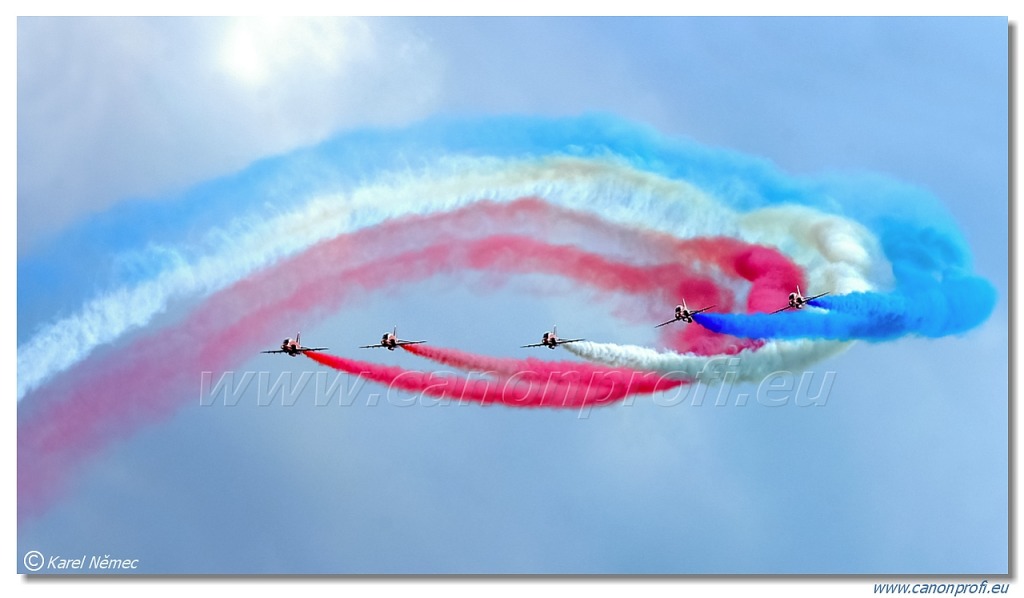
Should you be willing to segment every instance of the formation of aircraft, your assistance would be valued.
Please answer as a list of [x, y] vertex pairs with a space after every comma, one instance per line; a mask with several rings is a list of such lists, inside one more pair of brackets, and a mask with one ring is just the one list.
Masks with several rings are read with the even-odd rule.
[[668, 321], [655, 326], [658, 328], [680, 320], [687, 323], [694, 323], [693, 315], [701, 313], [714, 307], [714, 305], [691, 311], [687, 308], [685, 300], [683, 298], [682, 304], [675, 307], [674, 319]]
[[310, 348], [301, 346], [300, 339], [300, 333], [297, 333], [295, 339], [287, 338], [283, 340], [280, 349], [262, 351], [262, 353], [286, 353], [293, 357], [301, 353], [329, 350], [327, 347], [320, 347]]
[[[287, 338], [282, 342], [280, 349], [263, 351], [261, 353], [286, 353], [293, 357], [301, 353], [329, 350], [325, 347], [303, 347], [300, 342], [300, 334], [297, 332], [295, 339]], [[397, 325], [392, 331], [383, 333], [380, 343], [358, 347], [362, 348], [386, 348], [392, 351], [401, 346], [414, 344], [425, 343], [425, 340], [410, 341], [397, 338]], [[569, 339], [560, 339], [557, 335], [557, 326], [553, 326], [552, 331], [544, 332], [539, 343], [524, 345], [520, 348], [545, 347], [553, 349], [562, 344], [585, 341], [583, 338]], [[689, 310], [684, 299], [681, 304], [676, 306], [673, 319], [657, 325], [656, 329], [681, 320], [686, 323], [694, 323], [693, 316], [711, 309], [714, 305], [695, 310]], [[787, 305], [771, 313], [776, 314], [791, 309], [801, 309], [811, 301], [830, 294], [826, 292], [808, 297], [804, 297], [798, 285], [796, 291], [789, 294]]]
[[397, 338], [397, 327], [396, 325], [391, 333], [385, 332], [382, 336], [380, 343], [371, 345], [362, 346], [359, 348], [386, 348], [389, 350], [394, 351], [396, 347], [405, 345], [425, 343], [425, 340], [412, 341], [406, 340], [401, 340]]
[[541, 347], [547, 347], [553, 350], [559, 345], [568, 343], [584, 341], [586, 339], [559, 339], [557, 335], [557, 326], [553, 326], [552, 331], [547, 331], [542, 335], [540, 343], [524, 345], [520, 348]]
[[790, 293], [788, 297], [788, 305], [770, 313], [774, 314], [791, 309], [801, 309], [810, 301], [824, 296], [830, 293], [827, 292], [805, 298], [801, 293], [799, 286], [796, 287], [796, 292]]

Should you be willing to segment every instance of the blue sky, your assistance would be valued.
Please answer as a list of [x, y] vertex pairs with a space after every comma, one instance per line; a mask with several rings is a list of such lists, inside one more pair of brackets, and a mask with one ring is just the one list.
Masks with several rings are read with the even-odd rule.
[[[271, 25], [218, 20], [18, 20], [18, 345], [38, 327], [75, 309], [95, 288], [135, 273], [123, 250], [164, 234], [192, 240], [193, 231], [162, 231], [160, 212], [207, 192], [222, 201], [261, 171], [246, 166], [363, 127], [401, 127], [432, 117], [522, 114], [559, 117], [600, 110], [652, 126], [664, 134], [763, 158], [794, 175], [882, 174], [932, 192], [958, 223], [975, 258], [975, 271], [996, 286], [999, 302], [988, 322], [963, 336], [861, 344], [814, 367], [816, 373], [836, 372], [827, 406], [665, 406], [646, 398], [579, 417], [573, 412], [364, 404], [370, 388], [349, 408], [287, 407], [186, 408], [109, 446], [77, 472], [68, 493], [42, 516], [19, 524], [17, 553], [117, 553], [139, 557], [154, 573], [420, 573], [998, 573], [1007, 569], [1007, 78], [1006, 19], [778, 19], [405, 19]], [[501, 292], [483, 302], [473, 291], [426, 281], [337, 314], [302, 336], [308, 343], [369, 342], [400, 313], [403, 331], [490, 354], [515, 356], [473, 330], [502, 308], [548, 321], [570, 310], [559, 329], [641, 343], [648, 331], [624, 330], [597, 305]], [[82, 267], [59, 277], [33, 265], [74, 253]], [[469, 325], [436, 320], [433, 312], [459, 304]], [[245, 366], [284, 372], [294, 363], [252, 359]], [[124, 235], [101, 222], [140, 215]], [[510, 324], [497, 336], [519, 340], [522, 330]], [[410, 366], [412, 357], [388, 354], [387, 360]]]

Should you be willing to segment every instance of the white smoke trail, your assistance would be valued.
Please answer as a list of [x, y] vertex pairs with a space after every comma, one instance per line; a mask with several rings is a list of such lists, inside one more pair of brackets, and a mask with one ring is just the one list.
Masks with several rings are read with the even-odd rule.
[[[687, 211], [687, 233], [696, 234], [718, 232], [713, 216], [716, 205], [689, 185], [633, 170], [622, 164], [567, 158], [512, 162], [490, 158], [447, 157], [419, 172], [385, 173], [371, 183], [343, 192], [315, 197], [297, 209], [268, 218], [262, 216], [274, 206], [259, 206], [259, 215], [241, 216], [224, 228], [209, 232], [199, 249], [156, 247], [150, 249], [157, 275], [146, 281], [113, 289], [88, 301], [78, 312], [47, 325], [18, 348], [18, 399], [53, 375], [72, 366], [100, 346], [114, 342], [123, 335], [148, 324], [157, 315], [165, 311], [172, 301], [203, 298], [278, 260], [295, 254], [328, 238], [364, 228], [398, 216], [448, 211], [479, 199], [506, 201], [532, 195], [541, 196], [566, 207], [595, 210], [612, 222], [639, 227], [645, 224], [639, 206], [654, 204], [656, 197]], [[657, 224], [676, 220], [661, 218]]]
[[734, 355], [710, 355], [682, 354], [672, 351], [660, 351], [645, 347], [591, 342], [587, 341], [563, 345], [566, 350], [584, 359], [614, 367], [623, 367], [666, 374], [675, 379], [702, 380], [708, 375], [722, 381], [722, 367], [734, 373], [736, 382], [759, 382], [771, 373], [783, 370], [804, 369], [817, 362], [846, 350], [850, 342], [797, 340], [793, 341], [771, 341], [754, 350], [746, 349]]
[[[152, 248], [157, 274], [146, 281], [116, 288], [86, 302], [80, 311], [45, 326], [18, 349], [18, 400], [53, 375], [78, 363], [96, 349], [148, 324], [175, 301], [199, 300], [283, 258], [294, 255], [326, 239], [371, 226], [397, 216], [448, 211], [481, 199], [504, 201], [535, 195], [564, 207], [592, 212], [615, 224], [668, 233], [680, 238], [725, 235], [753, 242], [768, 242], [786, 250], [785, 213], [742, 218], [688, 183], [640, 171], [614, 159], [590, 160], [563, 157], [518, 161], [473, 157], [446, 157], [417, 172], [387, 173], [354, 189], [313, 197], [299, 208], [267, 218], [274, 206], [260, 206], [254, 215], [238, 217], [226, 227], [209, 232], [204, 242], [193, 248]], [[856, 260], [823, 259], [821, 284], [842, 280], [855, 289], [854, 276], [840, 268], [839, 263], [856, 264]], [[813, 251], [803, 262], [815, 265]], [[814, 244], [806, 241], [795, 249]]]
[[801, 206], [779, 206], [766, 208], [739, 217], [740, 237], [750, 242], [774, 246], [804, 268], [811, 287], [803, 290], [806, 295], [827, 291], [836, 294], [867, 291], [893, 283], [891, 268], [877, 239], [869, 230], [854, 221]]

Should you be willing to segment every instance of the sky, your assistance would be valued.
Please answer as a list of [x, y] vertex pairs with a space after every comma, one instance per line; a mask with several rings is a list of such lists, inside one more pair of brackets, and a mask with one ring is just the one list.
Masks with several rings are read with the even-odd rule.
[[[76, 425], [106, 409], [97, 434], [55, 452], [62, 461], [19, 460], [18, 572], [24, 553], [110, 555], [139, 560], [144, 573], [999, 574], [1008, 569], [1007, 23], [1005, 19], [366, 19], [328, 20], [22, 18], [18, 20], [18, 437], [29, 444], [42, 413], [62, 415], [50, 442], [77, 440]], [[591, 289], [585, 276], [440, 271], [393, 282], [372, 258], [422, 248], [415, 225], [392, 239], [364, 235], [347, 251], [381, 270], [344, 299], [292, 303], [249, 322], [252, 336], [269, 322], [288, 321], [278, 335], [237, 341], [247, 329], [226, 324], [295, 284], [318, 298], [335, 254], [316, 262], [302, 252], [414, 212], [424, 218], [458, 211], [462, 192], [513, 199], [521, 187], [569, 196], [555, 205], [597, 213], [619, 238], [593, 237], [562, 213], [521, 224], [540, 239], [654, 261], [661, 247], [635, 227], [666, 232], [720, 230], [752, 236], [740, 214], [759, 213], [740, 189], [714, 188], [716, 166], [751, 174], [751, 188], [790, 193], [807, 206], [856, 222], [920, 207], [936, 230], [948, 232], [959, 265], [991, 284], [995, 304], [976, 328], [932, 338], [916, 333], [883, 342], [859, 341], [792, 370], [829, 387], [824, 405], [736, 400], [764, 388], [753, 380], [727, 387], [725, 403], [663, 393], [587, 410], [443, 404], [416, 400], [299, 358], [258, 354], [301, 328], [303, 343], [347, 358], [410, 368], [436, 367], [402, 351], [358, 351], [396, 324], [401, 335], [489, 356], [518, 359], [553, 321], [564, 335], [612, 343], [664, 347], [653, 328], [679, 299]], [[308, 387], [291, 406], [259, 404], [259, 379], [232, 404], [204, 404], [201, 371], [213, 362], [216, 372], [312, 373], [353, 388], [351, 404], [322, 406]], [[628, 163], [582, 176], [533, 181], [524, 157], [557, 153], [594, 161], [605, 147]], [[628, 189], [679, 181], [688, 212], [619, 197], [621, 177], [637, 177]], [[55, 325], [91, 313], [87, 342], [47, 344]], [[282, 228], [262, 229], [323, 196], [344, 207]], [[800, 219], [758, 234], [792, 250]], [[587, 204], [569, 192], [595, 180], [608, 192]], [[161, 347], [182, 347], [181, 361], [152, 366]], [[817, 261], [809, 280], [848, 281]], [[659, 158], [686, 156], [698, 166], [646, 160], [651, 145]], [[256, 349], [238, 359], [217, 350], [238, 345]], [[454, 225], [445, 241], [477, 232]], [[117, 309], [89, 313], [97, 301]], [[557, 359], [580, 360], [561, 347]], [[504, 223], [482, 219], [481, 230]]]

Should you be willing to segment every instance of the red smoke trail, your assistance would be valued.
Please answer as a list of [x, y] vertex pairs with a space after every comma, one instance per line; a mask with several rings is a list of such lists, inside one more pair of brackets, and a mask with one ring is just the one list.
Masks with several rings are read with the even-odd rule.
[[469, 371], [507, 377], [514, 376], [524, 379], [550, 381], [557, 383], [561, 381], [582, 381], [599, 385], [611, 381], [630, 380], [631, 394], [647, 394], [667, 389], [663, 380], [659, 380], [654, 372], [643, 372], [626, 368], [605, 367], [577, 361], [548, 361], [535, 358], [517, 359], [497, 358], [429, 345], [402, 345], [406, 351], [442, 364]]
[[598, 366], [577, 361], [546, 361], [534, 358], [516, 359], [485, 356], [449, 348], [444, 348], [428, 344], [422, 345], [401, 345], [401, 349], [444, 365], [448, 365], [459, 369], [471, 371], [485, 371], [508, 375], [526, 369], [533, 371], [535, 365], [543, 367], [547, 370], [562, 371], [584, 368], [605, 369]]
[[[715, 311], [734, 311], [732, 295], [712, 278], [693, 274], [716, 268], [724, 278], [743, 278], [752, 282], [747, 301], [747, 311], [767, 311], [804, 279], [799, 268], [775, 249], [755, 246], [730, 238], [679, 239], [663, 234], [615, 225], [593, 215], [560, 208], [532, 197], [507, 203], [478, 202], [448, 213], [408, 216], [324, 242], [238, 284], [250, 286], [250, 295], [245, 306], [232, 306], [215, 315], [218, 323], [229, 322], [266, 304], [272, 310], [275, 296], [266, 289], [296, 289], [291, 301], [305, 304], [316, 290], [343, 293], [359, 289], [339, 289], [333, 282], [343, 278], [368, 290], [388, 290], [406, 281], [392, 278], [383, 285], [376, 280], [360, 281], [349, 272], [364, 265], [366, 271], [390, 256], [394, 263], [439, 240], [465, 243], [499, 228], [504, 232], [510, 230], [532, 238], [556, 238], [565, 245], [596, 245], [604, 253], [607, 245], [665, 263], [690, 267], [682, 277], [632, 281], [627, 288], [618, 289], [637, 296], [626, 314], [636, 321], [647, 321], [671, 314], [672, 306], [685, 296], [690, 305], [716, 305]], [[663, 340], [673, 349], [709, 355], [757, 346], [757, 342], [718, 335], [698, 326], [674, 325], [663, 329]], [[534, 255], [532, 261], [548, 268], [531, 270], [525, 263], [518, 269], [559, 275], [600, 290], [608, 290], [610, 285], [588, 279], [602, 277], [603, 258], [587, 259], [592, 253], [583, 249], [561, 268], [554, 268], [549, 255]], [[481, 255], [465, 262], [461, 266], [482, 271], [508, 257], [513, 248], [503, 248], [499, 242], [481, 250]], [[433, 275], [459, 269], [459, 264], [426, 265]], [[410, 281], [425, 278], [423, 272], [409, 271], [404, 277]], [[504, 280], [492, 280], [494, 287], [503, 284]], [[608, 280], [613, 288], [620, 283]]]
[[[210, 327], [221, 326], [262, 307], [273, 309], [279, 291], [300, 290], [291, 298], [297, 304], [309, 296], [309, 290], [338, 290], [336, 282], [352, 270], [360, 268], [371, 269], [381, 261], [415, 253], [420, 248], [442, 241], [459, 242], [485, 237], [497, 230], [540, 239], [558, 238], [561, 243], [583, 247], [594, 245], [593, 251], [615, 251], [659, 263], [672, 262], [686, 256], [677, 239], [664, 234], [616, 225], [591, 214], [560, 208], [535, 198], [527, 198], [505, 203], [480, 201], [448, 213], [405, 216], [365, 229], [328, 240], [237, 283], [239, 295], [245, 295], [244, 305], [229, 305], [220, 310], [209, 310]], [[363, 288], [385, 291], [371, 279]], [[403, 282], [391, 280], [391, 287]], [[647, 305], [641, 305], [638, 310], [641, 314]]]
[[[408, 216], [326, 241], [282, 263], [289, 266], [266, 269], [239, 283], [251, 287], [250, 308], [257, 306], [268, 288], [299, 288], [308, 284], [311, 274], [328, 284], [331, 278], [345, 275], [347, 270], [362, 265], [371, 266], [386, 258], [410, 253], [440, 240], [465, 241], [487, 236], [500, 227], [501, 233], [543, 239], [557, 239], [560, 244], [577, 246], [584, 254], [588, 245], [595, 246], [589, 253], [627, 252], [633, 262], [639, 255], [656, 263], [696, 265], [701, 273], [716, 268], [724, 278], [743, 278], [752, 282], [747, 304], [747, 311], [766, 311], [804, 279], [801, 270], [776, 250], [752, 245], [732, 238], [678, 239], [665, 234], [619, 226], [592, 215], [556, 207], [533, 197], [508, 203], [478, 202], [448, 213]], [[713, 278], [690, 276], [686, 279], [649, 281], [642, 294], [642, 302], [633, 305], [631, 312], [639, 322], [671, 312], [672, 307], [684, 296], [690, 304], [717, 304], [716, 311], [733, 311], [732, 294], [722, 290]], [[669, 347], [712, 355], [723, 348], [720, 337], [698, 327], [666, 330]], [[577, 280], [599, 275], [584, 258], [574, 264], [580, 270], [547, 271]], [[246, 310], [229, 309], [217, 316], [220, 321], [229, 320]], [[477, 266], [482, 269], [501, 247], [494, 246], [490, 255], [482, 255]], [[662, 293], [661, 297], [652, 296], [651, 291]]]
[[[303, 261], [280, 267], [274, 271], [291, 273], [286, 284], [268, 275], [265, 280], [242, 281], [242, 297], [252, 296], [253, 300], [243, 304], [220, 303], [224, 309], [211, 318], [211, 324], [221, 329], [220, 337], [232, 346], [249, 338], [254, 345], [261, 337], [256, 335], [266, 321], [279, 318], [282, 309], [308, 319], [310, 313], [330, 313], [357, 297], [365, 297], [368, 293], [393, 290], [409, 283], [439, 275], [476, 271], [490, 275], [484, 282], [494, 288], [504, 286], [514, 275], [545, 274], [564, 277], [586, 287], [607, 293], [624, 293], [641, 298], [639, 304], [645, 312], [656, 303], [667, 304], [669, 300], [658, 290], [707, 278], [689, 264], [638, 266], [612, 261], [570, 246], [552, 245], [526, 237], [492, 236], [481, 239], [446, 241], [349, 268], [345, 248], [331, 243], [311, 249]], [[294, 270], [305, 270], [305, 277], [294, 276]]]
[[[799, 269], [776, 250], [727, 239], [683, 240], [614, 225], [596, 217], [555, 208], [537, 199], [501, 204], [480, 202], [449, 213], [402, 218], [321, 243], [212, 295], [179, 322], [101, 350], [25, 397], [18, 405], [18, 518], [45, 510], [83, 461], [118, 439], [129, 437], [142, 427], [163, 420], [180, 407], [194, 401], [201, 371], [222, 373], [235, 367], [300, 323], [310, 324], [370, 294], [395, 289], [411, 280], [466, 271], [495, 272], [490, 284], [498, 287], [517, 274], [539, 273], [563, 277], [579, 286], [599, 290], [601, 300], [612, 293], [629, 295], [635, 320], [657, 318], [685, 293], [688, 303], [709, 301], [729, 310], [733, 297], [705, 273], [709, 264], [727, 278], [738, 277], [751, 281], [748, 310], [767, 301], [766, 290], [790, 287], [803, 282]], [[498, 228], [573, 243], [601, 245], [605, 239], [592, 233], [596, 230], [625, 250], [662, 264], [639, 266], [615, 261], [575, 247], [555, 245], [519, 236], [489, 237]], [[682, 331], [672, 331], [672, 346], [682, 350], [700, 345], [707, 351], [739, 341], [714, 335], [697, 326], [685, 325]], [[607, 395], [590, 388], [572, 400], [611, 401], [636, 387], [621, 384]], [[489, 393], [476, 393], [477, 398], [496, 401]]]
[[[430, 372], [424, 372], [391, 366], [383, 366], [321, 353], [305, 353], [307, 357], [323, 365], [379, 383], [387, 387], [435, 397], [480, 403], [520, 407], [576, 408], [612, 403], [639, 392], [639, 381], [621, 371], [596, 372], [591, 376], [581, 376], [569, 381], [515, 374], [480, 380], [473, 380]], [[637, 379], [643, 379], [643, 387], [655, 392], [679, 387], [684, 382], [657, 377], [652, 380], [653, 374], [634, 372]]]

